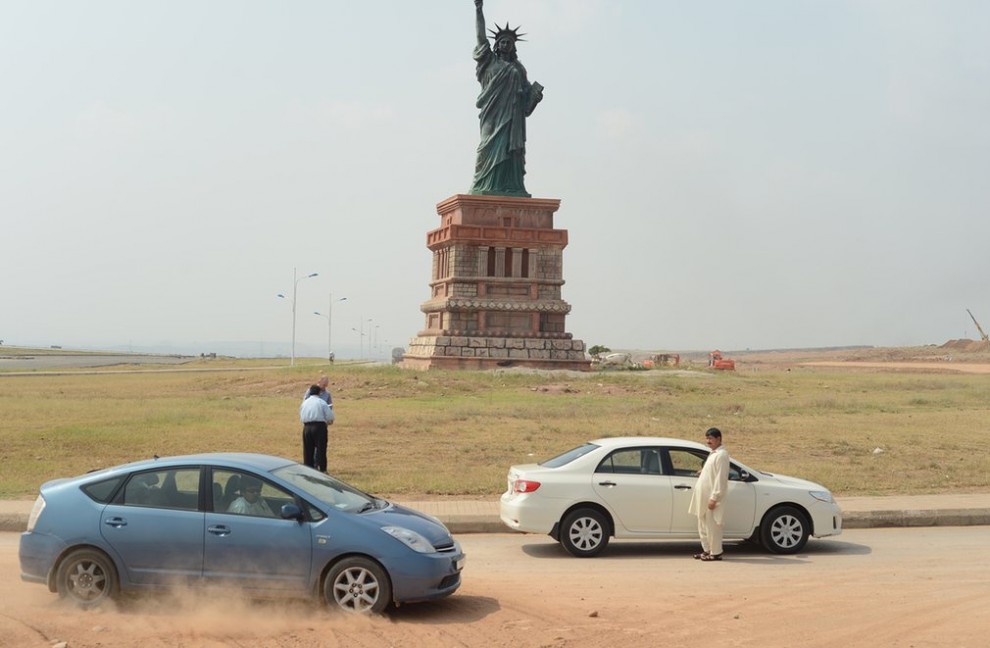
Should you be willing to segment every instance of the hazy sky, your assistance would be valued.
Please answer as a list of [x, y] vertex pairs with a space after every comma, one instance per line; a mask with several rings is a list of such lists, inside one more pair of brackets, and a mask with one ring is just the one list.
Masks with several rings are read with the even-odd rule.
[[[0, 0], [0, 338], [10, 345], [171, 347], [198, 354], [224, 341], [244, 343], [243, 355], [286, 353], [291, 335], [291, 296], [293, 273], [320, 275], [297, 284], [297, 353], [326, 351], [328, 299], [348, 297], [333, 306], [333, 345], [340, 356], [355, 355], [359, 342], [402, 347], [423, 327], [431, 264], [425, 233], [439, 225], [435, 204], [470, 187], [478, 136], [472, 0], [210, 1]], [[544, 100], [528, 120], [527, 187], [534, 197], [561, 199], [555, 226], [569, 230], [562, 297], [573, 306], [566, 328], [589, 345], [662, 350], [929, 344], [978, 335], [965, 308], [990, 329], [990, 3], [983, 0], [752, 0], [695, 2], [650, 0], [487, 0], [487, 22], [522, 24], [521, 62], [546, 87]]]

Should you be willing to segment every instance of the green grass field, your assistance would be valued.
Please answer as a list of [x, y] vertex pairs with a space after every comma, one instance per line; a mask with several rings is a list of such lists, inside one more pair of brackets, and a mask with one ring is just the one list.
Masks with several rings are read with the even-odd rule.
[[[990, 486], [990, 375], [907, 373], [808, 368], [711, 373], [703, 370], [677, 371], [595, 372], [583, 375], [494, 372], [412, 372], [393, 367], [338, 364], [329, 370], [338, 422], [330, 429], [329, 472], [368, 491], [387, 496], [496, 497], [504, 488], [508, 465], [542, 460], [601, 436], [654, 435], [701, 440], [705, 428], [721, 427], [731, 455], [752, 467], [820, 481], [840, 496], [987, 491]], [[298, 459], [301, 452], [298, 406], [304, 390], [326, 365], [273, 368], [258, 360], [196, 361], [183, 366], [198, 371], [146, 371], [121, 374], [121, 367], [59, 375], [0, 376], [0, 498], [32, 498], [43, 481], [147, 457], [205, 451], [257, 451]]]

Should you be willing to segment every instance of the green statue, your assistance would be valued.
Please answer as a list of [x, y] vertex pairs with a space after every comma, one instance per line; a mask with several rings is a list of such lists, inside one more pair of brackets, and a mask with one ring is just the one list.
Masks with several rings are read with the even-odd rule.
[[517, 34], [519, 28], [510, 29], [508, 25], [491, 30], [494, 44], [489, 47], [483, 12], [483, 0], [475, 0], [477, 41], [473, 56], [477, 64], [476, 72], [481, 88], [476, 105], [479, 109], [481, 139], [477, 151], [476, 167], [471, 194], [499, 195], [531, 197], [524, 187], [526, 126], [525, 121], [543, 97], [543, 86], [536, 82], [529, 83], [525, 67], [518, 61], [515, 44], [523, 34]]

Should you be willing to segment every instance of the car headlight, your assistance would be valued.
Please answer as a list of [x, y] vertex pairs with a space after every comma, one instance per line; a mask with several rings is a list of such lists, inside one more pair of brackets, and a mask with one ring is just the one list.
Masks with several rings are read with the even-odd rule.
[[834, 501], [832, 496], [829, 491], [809, 491], [809, 494], [814, 498], [820, 501], [827, 503], [833, 503]]
[[403, 527], [391, 526], [384, 526], [382, 530], [402, 542], [415, 551], [422, 553], [434, 553], [437, 551], [430, 542], [420, 534], [412, 530]]

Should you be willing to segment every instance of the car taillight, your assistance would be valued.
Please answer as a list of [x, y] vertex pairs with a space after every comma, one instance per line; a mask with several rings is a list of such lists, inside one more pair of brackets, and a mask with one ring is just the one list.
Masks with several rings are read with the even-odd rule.
[[46, 501], [43, 496], [39, 494], [35, 501], [29, 516], [26, 530], [29, 532], [33, 531], [40, 515], [44, 510], [46, 506]]
[[517, 493], [528, 493], [533, 492], [541, 486], [540, 482], [519, 479], [513, 482], [513, 491]]

